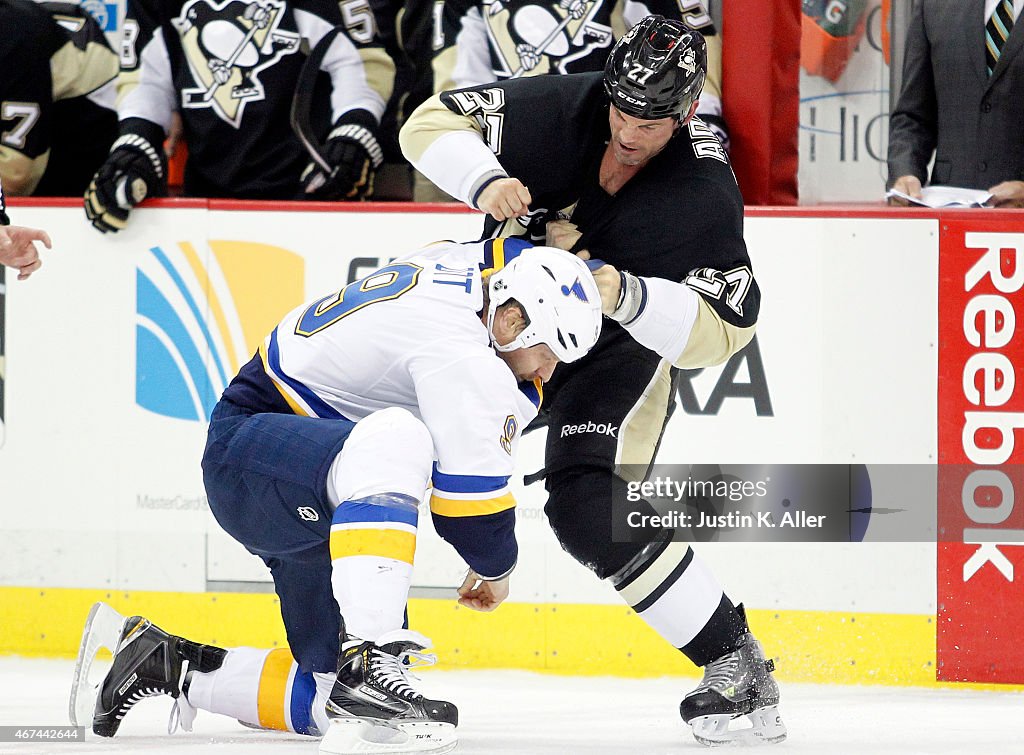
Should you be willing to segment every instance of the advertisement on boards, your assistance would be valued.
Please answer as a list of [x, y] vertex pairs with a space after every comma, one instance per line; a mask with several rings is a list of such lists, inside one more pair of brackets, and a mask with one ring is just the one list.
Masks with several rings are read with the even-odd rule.
[[1018, 385], [1019, 366], [1024, 365], [1024, 340], [1019, 333], [1017, 318], [1024, 313], [1024, 237], [1019, 220], [944, 220], [940, 225], [938, 422], [939, 478], [939, 537], [937, 557], [937, 674], [941, 681], [1023, 683], [1024, 645], [1020, 641], [1020, 628], [1024, 623], [1024, 502], [1024, 385]]

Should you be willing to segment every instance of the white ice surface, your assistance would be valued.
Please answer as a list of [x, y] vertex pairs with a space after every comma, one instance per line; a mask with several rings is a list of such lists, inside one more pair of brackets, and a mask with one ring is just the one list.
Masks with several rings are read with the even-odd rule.
[[[461, 721], [456, 755], [524, 754], [553, 755], [699, 753], [707, 750], [696, 743], [677, 715], [678, 700], [694, 681], [685, 679], [626, 680], [603, 677], [568, 677], [507, 671], [432, 671], [422, 674], [424, 693], [458, 703]], [[756, 749], [766, 755], [789, 753], [836, 755], [848, 753], [944, 753], [998, 755], [1024, 752], [1024, 693], [960, 690], [784, 684], [780, 709], [790, 734], [786, 743]], [[317, 741], [303, 736], [247, 730], [232, 720], [200, 711], [193, 733], [165, 734], [171, 700], [165, 697], [144, 700], [129, 713], [115, 739], [88, 738], [85, 743], [0, 744], [0, 753], [58, 753], [127, 753], [316, 755]], [[67, 700], [73, 664], [69, 661], [36, 660], [0, 657], [0, 725], [50, 726], [67, 724]]]

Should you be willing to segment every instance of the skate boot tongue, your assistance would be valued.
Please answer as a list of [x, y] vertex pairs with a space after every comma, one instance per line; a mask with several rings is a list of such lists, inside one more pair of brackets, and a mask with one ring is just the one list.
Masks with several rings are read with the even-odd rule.
[[423, 655], [420, 651], [424, 650], [432, 644], [430, 640], [420, 633], [405, 629], [391, 631], [380, 636], [374, 644], [385, 653], [399, 657], [405, 653], [414, 653], [418, 655]]
[[408, 678], [417, 679], [410, 669], [436, 664], [436, 655], [421, 652], [431, 644], [430, 640], [418, 633], [408, 630], [396, 630], [380, 636], [376, 643], [376, 652], [371, 655], [371, 665], [391, 692], [410, 700], [423, 700], [422, 694], [408, 683]]

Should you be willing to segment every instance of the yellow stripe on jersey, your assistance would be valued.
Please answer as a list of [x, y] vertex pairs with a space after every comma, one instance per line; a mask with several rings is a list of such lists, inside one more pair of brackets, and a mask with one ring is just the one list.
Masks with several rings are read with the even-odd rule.
[[505, 240], [503, 237], [486, 241], [484, 247], [484, 263], [485, 267], [481, 272], [482, 279], [486, 281], [488, 277], [494, 273], [503, 269], [506, 263], [504, 246]]
[[479, 516], [501, 512], [515, 507], [515, 499], [511, 493], [506, 493], [498, 497], [479, 500], [467, 499], [455, 499], [443, 497], [443, 492], [435, 492], [430, 498], [430, 508], [433, 513], [448, 517], [460, 517]]
[[260, 677], [257, 700], [259, 724], [264, 727], [284, 731], [288, 730], [285, 707], [289, 677], [293, 666], [293, 658], [287, 647], [271, 650], [264, 662]]
[[388, 558], [413, 564], [416, 544], [416, 534], [402, 530], [358, 528], [359, 529], [333, 529], [330, 536], [330, 552], [332, 561], [342, 558], [354, 556], [374, 556]]
[[299, 405], [291, 395], [280, 383], [269, 366], [266, 342], [262, 342], [258, 351], [262, 361], [264, 370], [275, 387], [295, 414], [299, 416], [311, 416], [308, 412]]

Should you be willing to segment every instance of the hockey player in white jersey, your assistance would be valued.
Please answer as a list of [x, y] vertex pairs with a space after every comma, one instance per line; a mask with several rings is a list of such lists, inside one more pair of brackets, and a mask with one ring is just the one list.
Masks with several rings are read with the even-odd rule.
[[147, 694], [171, 694], [186, 729], [198, 708], [228, 715], [252, 725], [324, 736], [320, 752], [446, 752], [454, 747], [458, 711], [452, 703], [423, 697], [406, 674], [408, 660], [422, 659], [429, 640], [404, 627], [420, 504], [429, 485], [433, 526], [470, 566], [458, 602], [478, 610], [493, 610], [504, 600], [517, 558], [513, 497], [508, 489], [520, 433], [537, 414], [542, 388], [557, 364], [581, 358], [596, 342], [601, 329], [600, 293], [586, 263], [573, 255], [518, 240], [489, 240], [470, 244], [440, 243], [403, 257], [338, 291], [299, 307], [284, 318], [226, 390], [212, 415], [202, 467], [211, 509], [222, 527], [271, 568], [288, 637], [288, 649], [214, 648], [165, 633], [140, 616], [127, 619], [120, 630], [113, 667], [99, 689], [92, 729], [111, 737], [134, 702]]

